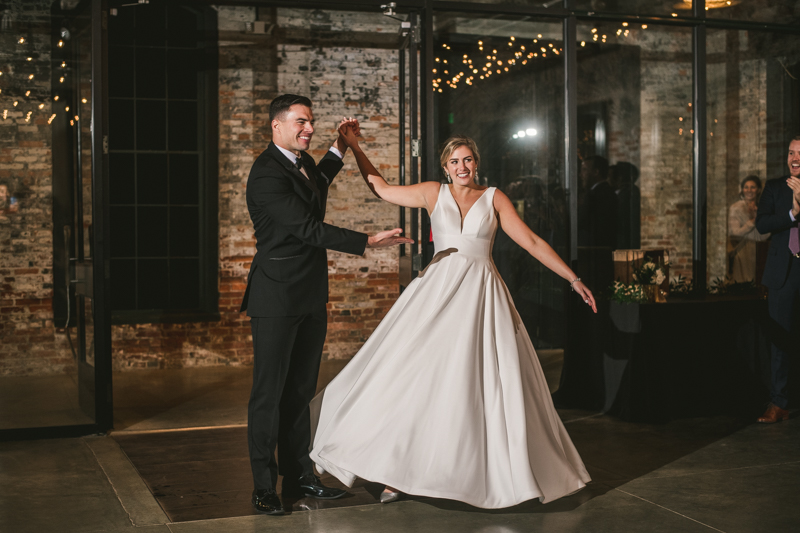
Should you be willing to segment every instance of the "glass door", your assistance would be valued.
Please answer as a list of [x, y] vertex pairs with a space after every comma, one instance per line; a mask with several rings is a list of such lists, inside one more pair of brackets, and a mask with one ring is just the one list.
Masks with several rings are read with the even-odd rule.
[[[18, 161], [31, 161], [19, 178], [6, 184], [17, 196], [14, 209], [3, 213], [11, 234], [36, 235], [42, 239], [28, 239], [31, 247], [19, 247], [17, 261], [26, 261], [28, 268], [16, 268], [20, 278], [11, 279], [3, 298], [14, 297], [14, 317], [4, 314], [2, 327], [7, 365], [0, 376], [0, 438], [22, 439], [86, 434], [109, 429], [111, 421], [110, 327], [106, 302], [107, 268], [103, 268], [107, 234], [106, 168], [105, 101], [103, 89], [106, 11], [102, 0], [84, 1], [73, 9], [63, 11], [58, 3], [48, 12], [38, 12], [35, 6], [21, 6], [10, 20], [12, 48], [7, 47], [1, 97], [12, 100], [18, 133], [25, 133], [25, 139], [1, 139], [8, 149], [19, 152]], [[4, 253], [2, 262], [10, 262]]]
[[[433, 108], [429, 110], [434, 129], [434, 146], [439, 147], [452, 135], [467, 135], [476, 141], [482, 159], [478, 177], [482, 185], [495, 186], [506, 194], [514, 204], [520, 217], [566, 261], [569, 253], [568, 181], [564, 166], [564, 48], [562, 24], [560, 20], [496, 14], [486, 15], [444, 11], [433, 14], [433, 58], [429, 69], [430, 85], [421, 89], [433, 95]], [[494, 261], [510, 292], [536, 349], [563, 349], [566, 319], [565, 292], [570, 288], [561, 279], [534, 259], [499, 229], [493, 247]], [[437, 175], [428, 179], [443, 179], [436, 152], [429, 157], [436, 161]]]
[[[420, 49], [422, 40], [421, 15], [417, 12], [412, 12], [404, 16], [405, 20], [402, 24], [401, 33], [402, 39], [398, 59], [399, 70], [398, 74], [399, 130], [399, 185], [410, 185], [420, 182], [420, 160], [422, 145], [420, 133], [419, 82]], [[404, 290], [423, 268], [422, 251], [426, 239], [420, 235], [420, 209], [399, 207], [399, 224], [404, 230], [404, 234], [414, 239], [414, 244], [400, 246], [399, 273], [400, 291]]]

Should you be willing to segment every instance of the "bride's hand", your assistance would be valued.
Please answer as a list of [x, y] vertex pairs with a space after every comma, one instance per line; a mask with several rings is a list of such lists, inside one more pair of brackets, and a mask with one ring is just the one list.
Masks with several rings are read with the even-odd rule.
[[357, 134], [351, 121], [347, 120], [343, 120], [339, 126], [338, 131], [340, 138], [346, 145], [348, 147], [352, 149], [358, 147], [358, 143]]
[[579, 294], [586, 304], [588, 304], [592, 309], [594, 313], [597, 313], [596, 304], [594, 297], [589, 289], [584, 285], [582, 281], [576, 281], [573, 285], [573, 290]]

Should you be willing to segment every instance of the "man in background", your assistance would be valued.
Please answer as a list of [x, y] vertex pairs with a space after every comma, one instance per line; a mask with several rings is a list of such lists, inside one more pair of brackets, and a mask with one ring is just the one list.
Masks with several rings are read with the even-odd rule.
[[761, 423], [773, 423], [788, 419], [790, 354], [796, 354], [800, 340], [800, 335], [792, 330], [798, 312], [800, 293], [800, 238], [798, 227], [800, 216], [800, 135], [790, 141], [788, 156], [789, 175], [767, 181], [760, 200], [756, 217], [756, 228], [760, 234], [772, 233], [771, 242], [762, 282], [768, 289], [768, 305], [770, 318], [775, 326], [771, 350], [771, 377], [770, 390], [771, 402], [763, 415], [757, 421]]

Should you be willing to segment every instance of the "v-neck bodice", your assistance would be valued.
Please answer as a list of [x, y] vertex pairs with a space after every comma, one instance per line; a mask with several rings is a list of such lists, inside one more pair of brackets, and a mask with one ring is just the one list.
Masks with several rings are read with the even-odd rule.
[[493, 205], [493, 198], [496, 188], [492, 187], [488, 188], [463, 217], [463, 222], [459, 205], [453, 196], [447, 184], [441, 184], [436, 206], [431, 214], [431, 223], [434, 241], [435, 253], [449, 249], [455, 249], [462, 254], [490, 258], [492, 244], [497, 227], [497, 222]]

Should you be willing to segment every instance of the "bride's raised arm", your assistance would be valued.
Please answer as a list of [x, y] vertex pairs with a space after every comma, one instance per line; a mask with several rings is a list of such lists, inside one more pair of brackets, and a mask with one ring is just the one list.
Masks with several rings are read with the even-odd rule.
[[339, 129], [340, 134], [347, 146], [351, 149], [363, 178], [368, 186], [376, 197], [393, 204], [405, 207], [418, 208], [426, 208], [430, 214], [435, 205], [440, 186], [439, 182], [424, 182], [406, 186], [392, 185], [386, 182], [382, 176], [361, 149], [353, 129], [346, 124], [342, 124]]
[[494, 207], [498, 214], [503, 231], [513, 240], [527, 251], [545, 266], [563, 278], [571, 283], [572, 287], [596, 313], [596, 305], [595, 300], [591, 292], [558, 255], [547, 242], [534, 233], [519, 216], [510, 199], [501, 190], [496, 190], [493, 201]]

